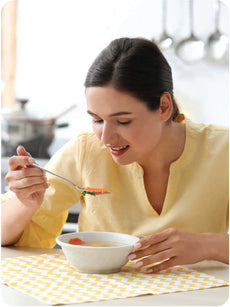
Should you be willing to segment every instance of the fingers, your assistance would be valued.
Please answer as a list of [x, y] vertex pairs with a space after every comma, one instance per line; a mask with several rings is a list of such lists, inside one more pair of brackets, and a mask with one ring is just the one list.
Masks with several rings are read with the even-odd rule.
[[26, 199], [33, 194], [37, 192], [44, 192], [49, 186], [50, 185], [46, 182], [41, 183], [43, 184], [37, 184], [23, 188], [20, 189], [20, 188], [11, 187], [10, 190], [14, 192], [20, 200], [21, 199]]
[[174, 230], [174, 228], [170, 228], [155, 234], [153, 234], [149, 236], [144, 236], [140, 238], [140, 240], [135, 243], [134, 246], [135, 249], [139, 249], [150, 245], [153, 245], [166, 240], [173, 234]]
[[5, 178], [9, 185], [9, 189], [15, 193], [19, 198], [24, 199], [37, 192], [43, 192], [49, 187], [46, 176], [44, 171], [34, 167], [30, 164], [35, 163], [35, 161], [27, 151], [21, 146], [17, 147], [17, 152], [21, 156], [14, 156], [9, 159], [9, 171]]
[[44, 176], [41, 176], [37, 177], [27, 177], [23, 178], [20, 180], [14, 180], [9, 183], [9, 187], [12, 191], [12, 187], [15, 191], [17, 189], [21, 189], [29, 187], [34, 185], [45, 184], [47, 183], [47, 178]]
[[136, 262], [136, 267], [147, 266], [160, 261], [163, 261], [174, 256], [174, 250], [170, 245], [167, 240], [166, 240], [162, 242], [148, 247], [142, 250], [135, 251], [135, 253], [131, 253], [128, 257], [129, 260], [136, 260], [140, 259], [140, 260]]
[[139, 261], [136, 264], [137, 268], [138, 267], [144, 266], [151, 265], [157, 262], [164, 261], [173, 257], [174, 256], [173, 251], [174, 250], [170, 248], [165, 250], [164, 250], [153, 255], [143, 258]]
[[146, 272], [153, 273], [159, 271], [178, 264], [195, 263], [193, 259], [198, 259], [199, 262], [201, 258], [197, 256], [196, 248], [197, 238], [197, 234], [187, 232], [179, 229], [173, 228], [169, 228], [161, 232], [140, 238], [140, 240], [134, 244], [135, 252], [130, 254], [128, 257], [129, 260], [137, 260], [136, 265], [137, 267], [148, 266], [148, 271]]
[[9, 189], [14, 192], [19, 200], [26, 206], [32, 206], [36, 205], [38, 207], [41, 205], [44, 197], [45, 190], [50, 186], [45, 175], [44, 171], [34, 167], [32, 165], [35, 161], [23, 146], [18, 146], [17, 151], [18, 156], [14, 156], [9, 159], [9, 171], [5, 178], [9, 185]]
[[[9, 171], [5, 178], [9, 185], [9, 189], [15, 193], [26, 194], [46, 189], [49, 185], [47, 182], [47, 177], [45, 176], [45, 172], [41, 170], [34, 167], [30, 167], [32, 168], [24, 168], [19, 170], [13, 171]], [[22, 191], [26, 188], [27, 192]]]
[[17, 152], [18, 156], [30, 156], [31, 158], [31, 154], [25, 150], [25, 148], [21, 145], [17, 147]]
[[169, 259], [164, 261], [159, 264], [153, 266], [149, 268], [148, 267], [147, 273], [156, 273], [169, 268], [178, 264], [176, 260], [176, 257], [173, 257]]
[[164, 250], [168, 249], [170, 246], [168, 241], [166, 240], [163, 241], [150, 246], [143, 249], [136, 250], [135, 253], [131, 253], [128, 257], [129, 260], [134, 260], [145, 257], [146, 256], [153, 255], [163, 251]]
[[8, 163], [9, 165], [9, 169], [12, 170], [16, 170], [25, 167], [29, 166], [33, 163], [35, 163], [35, 160], [31, 157], [30, 153], [28, 153], [22, 145], [21, 145], [17, 147], [17, 152], [18, 156], [14, 156], [10, 158]]
[[164, 261], [167, 259], [170, 259], [175, 256], [175, 250], [172, 245], [172, 237], [176, 235], [177, 230], [173, 228], [169, 228], [161, 232], [148, 236], [141, 237], [139, 241], [134, 244], [135, 252], [130, 254], [128, 257], [129, 260], [136, 260], [141, 259], [135, 263], [138, 268], [139, 267], [151, 265], [154, 263]]
[[34, 167], [30, 167], [32, 168], [23, 168], [19, 170], [13, 170], [8, 172], [5, 178], [8, 183], [12, 180], [19, 180], [28, 177], [38, 177], [45, 176], [45, 172], [44, 171]]
[[22, 168], [26, 166], [31, 166], [32, 163], [35, 163], [35, 161], [32, 157], [28, 156], [12, 156], [9, 160], [8, 165], [9, 163], [9, 169], [12, 170], [17, 170], [18, 168]]

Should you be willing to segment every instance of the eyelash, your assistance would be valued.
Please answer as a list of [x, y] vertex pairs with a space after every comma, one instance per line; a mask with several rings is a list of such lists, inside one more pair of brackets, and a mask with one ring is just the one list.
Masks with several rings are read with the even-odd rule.
[[93, 119], [92, 122], [95, 123], [102, 123], [102, 120], [97, 120]]
[[[124, 122], [116, 121], [119, 123], [117, 124], [123, 125], [127, 125], [131, 123], [131, 119], [130, 121]], [[93, 123], [98, 124], [100, 124], [104, 121], [102, 120], [97, 120], [93, 119]]]
[[118, 121], [119, 124], [123, 125], [127, 125], [131, 123], [131, 119], [130, 121], [124, 122], [120, 122]]

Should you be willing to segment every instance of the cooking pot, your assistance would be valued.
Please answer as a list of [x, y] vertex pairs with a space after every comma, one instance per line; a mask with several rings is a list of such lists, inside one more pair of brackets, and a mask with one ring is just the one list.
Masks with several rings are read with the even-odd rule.
[[56, 121], [58, 118], [69, 111], [77, 105], [72, 106], [55, 117], [50, 117], [46, 115], [42, 114], [38, 112], [29, 112], [26, 108], [26, 104], [28, 103], [28, 99], [16, 99], [17, 104], [15, 109], [2, 109], [2, 114], [1, 127], [2, 131], [1, 138], [2, 152], [2, 156], [8, 156], [16, 154], [16, 149], [18, 145], [23, 145], [26, 149], [33, 157], [38, 158], [49, 158], [50, 156], [48, 152], [48, 149], [52, 142], [54, 138], [56, 128], [60, 128], [67, 127], [69, 123], [57, 124]]

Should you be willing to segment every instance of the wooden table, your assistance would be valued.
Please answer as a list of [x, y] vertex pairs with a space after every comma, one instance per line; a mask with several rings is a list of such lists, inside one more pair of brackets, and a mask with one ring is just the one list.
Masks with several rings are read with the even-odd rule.
[[[133, 297], [131, 298], [92, 302], [81, 304], [75, 304], [79, 306], [93, 305], [98, 306], [130, 306], [132, 305], [141, 306], [192, 306], [196, 305], [203, 306], [211, 306], [222, 305], [227, 301], [229, 293], [229, 287], [220, 287], [208, 289], [174, 293], [158, 295], [148, 295]], [[2, 292], [1, 297], [4, 303], [15, 306], [41, 306], [45, 304], [30, 296], [24, 294], [6, 285], [2, 285]], [[201, 261], [203, 262], [187, 266], [199, 271], [229, 281], [229, 269], [228, 265], [214, 261]], [[22, 256], [37, 255], [47, 253], [55, 253], [60, 252], [60, 250], [54, 249], [42, 249], [18, 247], [12, 247], [2, 247], [1, 252], [1, 257], [4, 258]]]

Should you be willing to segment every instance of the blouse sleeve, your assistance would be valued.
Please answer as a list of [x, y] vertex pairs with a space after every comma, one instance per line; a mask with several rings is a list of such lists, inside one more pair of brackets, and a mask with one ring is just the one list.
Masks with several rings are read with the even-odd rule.
[[[56, 243], [56, 237], [60, 235], [64, 225], [68, 216], [68, 209], [76, 204], [82, 196], [80, 191], [79, 191], [71, 184], [53, 175], [47, 174], [48, 182], [50, 183], [50, 187], [46, 191], [43, 204], [34, 215], [29, 223], [26, 227], [19, 241], [14, 245], [19, 246], [25, 246], [45, 248], [52, 248]], [[81, 186], [81, 166], [84, 158], [86, 135], [83, 133], [76, 139], [69, 142], [53, 156], [46, 166], [47, 169], [69, 179], [77, 185]]]

